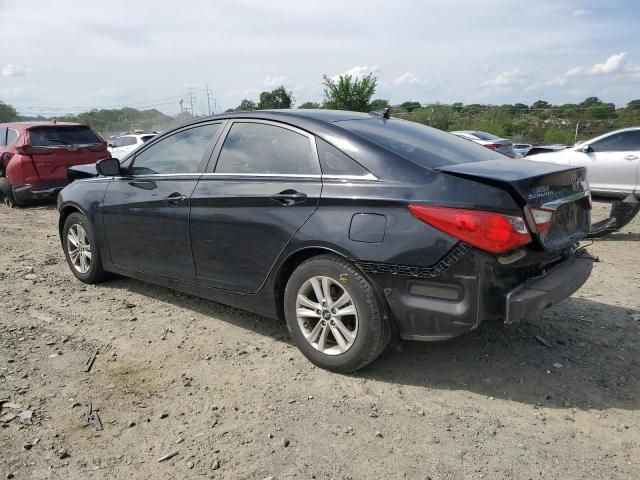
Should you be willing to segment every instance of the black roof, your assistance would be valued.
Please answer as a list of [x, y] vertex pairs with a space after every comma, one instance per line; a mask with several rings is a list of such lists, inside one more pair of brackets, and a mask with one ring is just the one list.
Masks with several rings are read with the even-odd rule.
[[267, 112], [280, 113], [310, 118], [332, 123], [341, 121], [371, 118], [371, 114], [367, 113], [349, 111], [318, 109], [284, 109], [280, 110], [266, 110]]

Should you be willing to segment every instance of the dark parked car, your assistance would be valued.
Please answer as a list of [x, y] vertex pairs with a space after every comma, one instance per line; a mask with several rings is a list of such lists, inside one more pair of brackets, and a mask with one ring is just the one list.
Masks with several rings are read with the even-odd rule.
[[320, 110], [235, 112], [193, 121], [156, 137], [122, 160], [104, 160], [93, 166], [71, 168], [71, 177], [82, 178], [64, 189], [58, 199], [60, 237], [71, 271], [84, 283], [100, 282], [111, 272], [156, 283], [274, 318], [284, 318], [295, 343], [313, 363], [334, 371], [353, 371], [376, 359], [394, 334], [406, 339], [430, 341], [449, 339], [476, 328], [485, 320], [517, 321], [572, 294], [589, 278], [592, 260], [578, 249], [578, 241], [588, 233], [591, 203], [584, 169], [525, 161], [516, 162], [479, 145], [423, 125], [372, 114]]
[[106, 142], [88, 126], [79, 124], [58, 122], [13, 122], [0, 125], [0, 199], [10, 207], [38, 199], [55, 197], [62, 188], [68, 184], [67, 171], [69, 166], [84, 164], [93, 164], [102, 159], [110, 158]]

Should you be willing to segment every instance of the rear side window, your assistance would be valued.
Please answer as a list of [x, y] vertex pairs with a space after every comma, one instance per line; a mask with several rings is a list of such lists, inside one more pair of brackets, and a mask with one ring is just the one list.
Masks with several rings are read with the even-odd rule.
[[132, 175], [168, 174], [183, 173], [197, 173], [204, 154], [209, 144], [215, 136], [220, 124], [208, 124], [182, 131], [165, 138], [146, 149], [136, 156], [129, 170]]
[[308, 137], [288, 129], [270, 124], [237, 122], [233, 124], [221, 151], [215, 171], [221, 173], [301, 175], [320, 173], [318, 165], [311, 148], [311, 144]]
[[317, 137], [316, 142], [321, 168], [323, 175], [337, 175], [364, 176], [370, 173], [343, 152], [327, 142]]
[[590, 145], [594, 152], [604, 152], [627, 151], [640, 151], [640, 130], [636, 131], [621, 132], [617, 134], [611, 135], [599, 141], [595, 142]]
[[353, 120], [336, 123], [338, 125], [387, 149], [397, 155], [427, 168], [436, 168], [450, 165], [489, 160], [501, 158], [501, 154], [492, 151], [473, 142], [468, 141], [443, 131], [420, 124], [403, 120], [393, 119], [385, 121], [373, 118], [369, 119]]
[[7, 133], [6, 146], [10, 145], [17, 139], [19, 135], [17, 130], [10, 128], [7, 129]]
[[5, 127], [1, 127], [0, 125], [0, 147], [2, 147], [6, 146], [6, 140], [7, 128]]
[[53, 126], [51, 127], [36, 127], [29, 130], [30, 145], [35, 146], [77, 145], [80, 144], [95, 144], [103, 142], [91, 128], [84, 126]]

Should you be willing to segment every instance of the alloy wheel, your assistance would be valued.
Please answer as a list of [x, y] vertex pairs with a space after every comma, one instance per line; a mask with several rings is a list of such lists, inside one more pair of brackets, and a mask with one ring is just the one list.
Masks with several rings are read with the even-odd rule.
[[86, 274], [90, 269], [92, 256], [90, 243], [85, 230], [80, 224], [73, 224], [69, 229], [67, 235], [67, 248], [70, 260], [73, 266], [79, 273]]
[[358, 314], [352, 298], [343, 286], [332, 278], [325, 276], [314, 276], [305, 282], [299, 290], [296, 302], [296, 316], [299, 326], [307, 341], [317, 350], [328, 355], [339, 355], [350, 349], [356, 340], [358, 329]]

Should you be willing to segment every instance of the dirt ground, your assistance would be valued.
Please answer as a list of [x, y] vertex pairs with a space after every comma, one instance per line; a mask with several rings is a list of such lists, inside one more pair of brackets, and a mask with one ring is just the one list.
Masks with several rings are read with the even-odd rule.
[[[0, 478], [33, 479], [163, 479], [168, 478], [272, 479], [437, 479], [640, 478], [640, 294], [640, 220], [588, 248], [601, 259], [588, 283], [574, 297], [544, 312], [541, 318], [512, 327], [490, 324], [456, 340], [438, 344], [404, 343], [390, 350], [370, 366], [353, 375], [336, 375], [311, 366], [292, 344], [284, 327], [275, 321], [122, 277], [90, 288], [78, 282], [67, 268], [58, 239], [56, 210], [52, 204], [12, 210], [0, 206], [0, 402]], [[83, 419], [88, 401], [102, 420], [101, 432]], [[91, 352], [99, 350], [91, 371], [85, 372], [82, 366]], [[535, 339], [538, 334], [548, 342], [547, 347]]]

